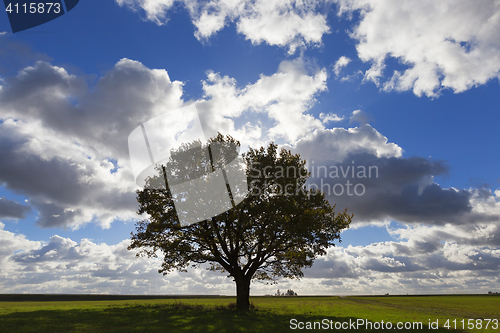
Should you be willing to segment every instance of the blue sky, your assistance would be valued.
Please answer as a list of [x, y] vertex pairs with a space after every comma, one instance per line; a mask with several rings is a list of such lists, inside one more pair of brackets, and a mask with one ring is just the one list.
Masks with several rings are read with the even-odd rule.
[[[172, 294], [199, 293], [234, 294], [233, 282], [219, 274], [199, 269], [186, 274], [176, 273], [163, 277], [157, 273], [158, 261], [135, 258], [126, 248], [135, 217], [134, 182], [127, 151], [127, 135], [137, 126], [155, 116], [195, 102], [204, 112], [211, 131], [228, 132], [252, 147], [275, 141], [321, 165], [377, 165], [382, 176], [364, 181], [366, 194], [356, 197], [329, 195], [328, 199], [355, 214], [354, 227], [343, 234], [343, 242], [317, 261], [301, 281], [279, 281], [279, 289], [291, 287], [300, 294], [349, 294], [384, 293], [485, 292], [499, 288], [500, 230], [498, 123], [500, 52], [500, 2], [487, 0], [478, 5], [465, 1], [443, 1], [440, 7], [432, 1], [359, 0], [305, 1], [205, 1], [129, 0], [81, 1], [72, 11], [46, 24], [13, 34], [5, 12], [0, 18], [0, 81], [0, 261], [3, 267], [0, 293], [25, 292], [163, 293]], [[272, 293], [276, 287], [255, 283], [251, 294]]]

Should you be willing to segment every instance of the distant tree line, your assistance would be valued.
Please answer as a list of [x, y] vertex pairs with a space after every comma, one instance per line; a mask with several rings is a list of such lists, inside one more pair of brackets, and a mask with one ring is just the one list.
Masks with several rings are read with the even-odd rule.
[[295, 293], [292, 289], [288, 289], [286, 293], [285, 292], [281, 293], [279, 289], [278, 289], [275, 295], [276, 296], [298, 296], [296, 292]]

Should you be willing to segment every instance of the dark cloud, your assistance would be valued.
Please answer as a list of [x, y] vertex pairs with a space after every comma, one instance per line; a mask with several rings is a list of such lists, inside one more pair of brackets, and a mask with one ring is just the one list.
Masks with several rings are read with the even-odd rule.
[[[32, 138], [16, 136], [15, 132], [7, 131], [0, 133], [0, 157], [0, 182], [5, 184], [6, 188], [13, 191], [30, 197], [30, 205], [39, 211], [37, 224], [43, 227], [67, 227], [77, 225], [82, 221], [91, 222], [93, 210], [101, 210], [101, 218], [107, 215], [112, 219], [113, 215], [118, 214], [123, 211], [129, 211], [132, 216], [137, 206], [134, 192], [121, 190], [111, 183], [107, 183], [105, 179], [100, 179], [96, 174], [99, 170], [95, 163], [84, 159], [78, 162], [73, 159], [56, 156], [49, 158], [44, 158], [35, 153], [30, 153], [24, 148]], [[88, 179], [93, 181], [82, 181]]]
[[133, 177], [128, 162], [128, 136], [135, 127], [155, 116], [182, 105], [182, 82], [172, 82], [165, 70], [150, 70], [138, 62], [122, 59], [90, 89], [83, 78], [70, 74], [66, 70], [41, 61], [0, 82], [0, 125], [0, 180], [8, 189], [29, 197], [31, 205], [39, 212], [38, 224], [43, 227], [73, 227], [88, 222], [97, 222], [107, 226], [116, 218], [134, 219], [137, 205]]
[[21, 252], [12, 256], [12, 260], [21, 263], [30, 263], [28, 264], [47, 262], [57, 262], [63, 260], [77, 260], [85, 257], [75, 251], [76, 243], [68, 239], [66, 239], [56, 235], [51, 237], [49, 243], [39, 249]]
[[0, 198], [0, 218], [24, 219], [29, 212], [31, 211], [31, 207], [24, 205], [19, 204], [4, 197]]
[[311, 174], [308, 183], [311, 188], [319, 188], [332, 204], [336, 204], [339, 211], [347, 208], [349, 212], [354, 214], [354, 221], [365, 222], [385, 220], [394, 220], [406, 223], [425, 223], [437, 225], [443, 225], [447, 223], [462, 224], [486, 221], [499, 221], [500, 217], [494, 213], [473, 213], [473, 200], [484, 202], [492, 199], [492, 193], [486, 190], [477, 189], [473, 190], [468, 189], [444, 188], [433, 182], [435, 176], [446, 175], [449, 168], [445, 162], [431, 160], [421, 157], [402, 157], [400, 148], [393, 144], [387, 143], [387, 139], [369, 125], [364, 125], [353, 129], [336, 129], [319, 131], [299, 141], [293, 150], [308, 161], [308, 167]]
[[2, 118], [9, 116], [32, 120], [41, 121], [43, 127], [52, 129], [65, 136], [83, 145], [87, 144], [100, 156], [112, 156], [116, 158], [128, 157], [127, 138], [131, 131], [144, 122], [157, 115], [179, 107], [182, 102], [182, 83], [178, 81], [171, 81], [165, 70], [151, 70], [138, 62], [123, 58], [115, 67], [98, 80], [95, 87], [89, 88], [84, 78], [69, 73], [63, 68], [57, 67], [43, 61], [38, 61], [34, 66], [24, 68], [17, 76], [7, 77], [0, 91], [0, 110], [3, 110]]
[[431, 181], [433, 177], [447, 172], [447, 166], [441, 161], [432, 161], [418, 157], [407, 158], [385, 157], [379, 157], [367, 153], [349, 154], [343, 162], [327, 165], [329, 170], [340, 170], [338, 178], [324, 177], [324, 173], [309, 180], [309, 184], [315, 184], [327, 193], [327, 198], [341, 209], [347, 207], [349, 211], [355, 215], [357, 221], [365, 221], [387, 219], [392, 219], [404, 222], [426, 222], [432, 224], [459, 223], [466, 223], [472, 209], [470, 201], [471, 195], [470, 191], [450, 188], [446, 189]]
[[36, 222], [39, 227], [46, 228], [64, 228], [69, 227], [74, 224], [80, 218], [84, 215], [81, 209], [66, 210], [64, 205], [58, 205], [53, 203], [35, 202], [33, 204], [39, 212], [39, 216]]
[[59, 158], [46, 159], [34, 154], [28, 154], [22, 147], [28, 143], [29, 138], [13, 137], [15, 133], [4, 131], [0, 134], [0, 140], [2, 143], [0, 146], [0, 182], [4, 183], [7, 188], [22, 193], [31, 197], [43, 197], [63, 203], [70, 204], [77, 203], [83, 194], [78, 189], [78, 181], [80, 174], [79, 170], [71, 166], [71, 161], [66, 160]]

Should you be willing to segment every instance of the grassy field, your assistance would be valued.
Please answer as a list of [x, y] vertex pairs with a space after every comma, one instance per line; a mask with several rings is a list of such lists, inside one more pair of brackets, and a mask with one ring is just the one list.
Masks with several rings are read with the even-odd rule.
[[[486, 330], [486, 319], [500, 319], [500, 297], [483, 295], [462, 296], [344, 297], [251, 297], [252, 309], [249, 313], [240, 313], [231, 308], [230, 304], [236, 300], [232, 297], [224, 297], [144, 299], [127, 299], [114, 300], [108, 296], [106, 301], [95, 297], [74, 301], [59, 301], [57, 297], [52, 297], [50, 301], [35, 301], [31, 300], [15, 301], [15, 297], [3, 297], [0, 297], [0, 332], [178, 332], [268, 332], [313, 331], [307, 327], [317, 322], [316, 331], [349, 331], [376, 332], [387, 331], [387, 322], [391, 322], [393, 326], [392, 331], [419, 332], [500, 332], [500, 323], [496, 329], [492, 321]], [[395, 328], [398, 322], [422, 322], [422, 328], [396, 330]], [[362, 322], [371, 321], [372, 329], [367, 329], [364, 323], [356, 329], [334, 329], [343, 323], [344, 328], [351, 323]], [[474, 319], [474, 329], [467, 329], [468, 319]], [[429, 320], [434, 323], [438, 321], [439, 329], [429, 328]], [[450, 329], [442, 327], [449, 319]], [[456, 331], [453, 323], [456, 319]], [[480, 322], [482, 327], [478, 328]]]

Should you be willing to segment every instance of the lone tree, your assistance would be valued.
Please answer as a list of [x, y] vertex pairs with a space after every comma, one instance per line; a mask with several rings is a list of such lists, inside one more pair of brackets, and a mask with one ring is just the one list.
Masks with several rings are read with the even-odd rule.
[[298, 278], [303, 277], [302, 268], [311, 267], [315, 258], [326, 253], [327, 248], [334, 245], [335, 240], [340, 241], [341, 230], [349, 227], [352, 216], [344, 212], [337, 214], [321, 192], [315, 189], [307, 189], [305, 185], [309, 173], [299, 155], [283, 149], [279, 152], [276, 144], [271, 143], [265, 148], [251, 149], [243, 155], [248, 185], [248, 193], [243, 201], [228, 211], [198, 223], [182, 226], [178, 218], [169, 184], [184, 182], [188, 174], [203, 175], [228, 165], [237, 154], [240, 143], [231, 137], [220, 135], [209, 140], [209, 145], [216, 144], [225, 146], [223, 153], [216, 156], [202, 157], [209, 146], [197, 142], [181, 146], [177, 151], [172, 153], [166, 166], [157, 167], [158, 175], [148, 178], [144, 189], [136, 192], [139, 205], [138, 214], [148, 213], [149, 218], [136, 223], [136, 232], [132, 234], [132, 241], [128, 249], [139, 249], [137, 256], [156, 257], [157, 250], [163, 252], [164, 260], [159, 271], [165, 275], [174, 270], [185, 272], [189, 266], [195, 267], [208, 262], [211, 270], [225, 272], [236, 281], [237, 300], [236, 307], [246, 311], [249, 307], [250, 283], [252, 279], [274, 281], [279, 277]]

